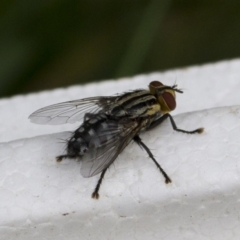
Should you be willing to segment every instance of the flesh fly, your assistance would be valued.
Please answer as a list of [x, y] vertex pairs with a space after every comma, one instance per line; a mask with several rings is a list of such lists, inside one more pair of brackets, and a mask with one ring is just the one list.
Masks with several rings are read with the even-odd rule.
[[190, 131], [188, 131], [177, 128], [173, 118], [169, 113], [176, 108], [176, 100], [175, 93], [184, 93], [175, 85], [171, 86], [167, 86], [158, 81], [152, 81], [149, 85], [149, 90], [141, 89], [135, 90], [112, 96], [104, 96], [94, 97], [54, 104], [40, 109], [31, 114], [29, 117], [31, 121], [40, 124], [56, 124], [73, 123], [83, 119], [83, 123], [75, 131], [67, 142], [66, 154], [55, 157], [59, 162], [64, 158], [69, 158], [81, 161], [81, 175], [87, 178], [102, 173], [92, 194], [92, 198], [99, 199], [99, 191], [102, 181], [107, 170], [119, 155], [132, 140], [145, 150], [165, 178], [165, 183], [170, 183], [171, 179], [156, 160], [148, 147], [143, 142], [139, 136], [140, 132], [151, 130], [169, 118], [172, 126], [175, 131], [191, 134], [198, 133], [202, 133], [204, 129], [200, 128]]

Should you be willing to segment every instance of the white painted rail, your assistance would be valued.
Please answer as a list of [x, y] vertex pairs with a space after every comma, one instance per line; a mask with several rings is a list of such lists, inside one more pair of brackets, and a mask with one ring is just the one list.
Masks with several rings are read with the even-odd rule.
[[[240, 235], [240, 108], [240, 59], [213, 64], [139, 76], [132, 78], [74, 87], [5, 99], [0, 101], [0, 216], [0, 239], [58, 239], [171, 239], [239, 239]], [[130, 89], [146, 87], [151, 80], [158, 80], [166, 84], [172, 84], [176, 81], [180, 88], [184, 89], [184, 94], [176, 96], [178, 105], [174, 118], [179, 127], [190, 130], [199, 127], [205, 127], [205, 132], [200, 135], [188, 135], [173, 131], [169, 122], [165, 122], [155, 130], [142, 134], [142, 139], [152, 150], [158, 161], [173, 180], [173, 184], [165, 185], [163, 178], [153, 163], [141, 149], [134, 144], [130, 144], [107, 173], [101, 188], [99, 200], [93, 200], [90, 196], [99, 176], [86, 179], [79, 174], [79, 163], [67, 160], [56, 164], [54, 157], [63, 152], [63, 145], [59, 143], [59, 139], [66, 138], [69, 133], [62, 131], [73, 130], [77, 125], [43, 126], [30, 123], [27, 118], [31, 112], [39, 108], [53, 103], [97, 95], [103, 95], [126, 91]]]

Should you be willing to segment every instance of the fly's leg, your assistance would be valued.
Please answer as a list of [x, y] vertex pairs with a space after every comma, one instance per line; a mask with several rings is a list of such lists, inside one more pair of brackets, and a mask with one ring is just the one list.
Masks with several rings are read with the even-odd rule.
[[74, 158], [74, 159], [78, 157], [78, 156], [69, 155], [65, 154], [67, 155], [61, 155], [56, 157], [56, 161], [59, 162], [63, 161], [62, 160], [62, 159], [67, 158]]
[[163, 175], [165, 179], [165, 182], [166, 184], [171, 183], [171, 180], [167, 174], [162, 168], [158, 162], [156, 160], [148, 147], [142, 142], [141, 138], [137, 135], [132, 139], [136, 142], [136, 143], [146, 151], [151, 159], [152, 159], [160, 171]]
[[97, 184], [93, 193], [92, 194], [92, 198], [95, 199], [99, 199], [99, 192], [98, 194], [100, 187], [101, 184], [107, 169], [107, 168], [103, 170], [101, 174]]
[[150, 130], [154, 128], [160, 124], [165, 120], [168, 118], [170, 119], [171, 123], [172, 126], [175, 131], [186, 133], [188, 134], [201, 133], [204, 131], [204, 128], [200, 128], [190, 131], [188, 131], [177, 128], [176, 124], [173, 118], [170, 114], [166, 113], [168, 114], [165, 114], [161, 117], [153, 122], [151, 124], [146, 130]]
[[61, 162], [63, 158], [67, 158], [67, 155], [59, 155], [61, 156], [57, 156], [56, 159], [57, 162]]

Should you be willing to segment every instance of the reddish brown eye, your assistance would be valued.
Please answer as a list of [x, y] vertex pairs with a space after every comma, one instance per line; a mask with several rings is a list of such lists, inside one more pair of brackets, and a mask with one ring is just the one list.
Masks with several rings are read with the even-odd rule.
[[157, 88], [158, 87], [164, 86], [161, 82], [157, 81], [152, 81], [150, 84], [150, 86]]
[[164, 92], [162, 95], [162, 97], [170, 110], [171, 111], [175, 109], [176, 107], [176, 101], [174, 97], [171, 93], [167, 92]]

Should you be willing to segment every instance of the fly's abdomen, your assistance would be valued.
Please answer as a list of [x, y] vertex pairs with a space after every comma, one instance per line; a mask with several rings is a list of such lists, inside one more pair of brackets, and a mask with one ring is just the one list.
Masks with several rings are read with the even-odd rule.
[[104, 114], [91, 114], [83, 123], [73, 134], [68, 143], [67, 149], [68, 155], [75, 157], [81, 157], [88, 153], [93, 156], [100, 148], [102, 149], [107, 146], [109, 141], [115, 133], [115, 129], [116, 129], [118, 124], [116, 120], [107, 119], [109, 118]]

